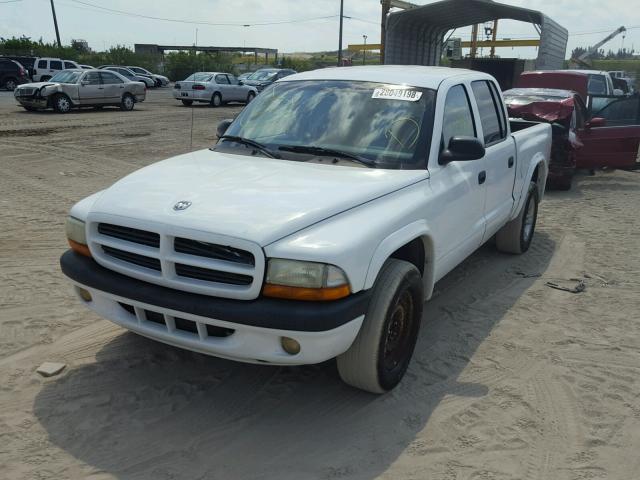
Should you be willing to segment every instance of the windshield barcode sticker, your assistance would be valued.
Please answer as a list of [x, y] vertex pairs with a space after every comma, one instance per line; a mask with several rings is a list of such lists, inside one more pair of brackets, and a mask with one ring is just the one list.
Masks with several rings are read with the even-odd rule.
[[420, 100], [422, 96], [422, 92], [415, 90], [406, 89], [388, 88], [376, 88], [373, 93], [372, 98], [379, 99], [385, 99], [400, 100], [416, 102]]

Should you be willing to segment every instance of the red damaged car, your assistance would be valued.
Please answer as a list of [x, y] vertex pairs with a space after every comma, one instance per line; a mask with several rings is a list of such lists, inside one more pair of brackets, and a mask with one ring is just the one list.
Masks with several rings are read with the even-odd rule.
[[[549, 122], [553, 127], [553, 143], [548, 184], [549, 188], [570, 189], [573, 175], [576, 168], [594, 169], [601, 168], [637, 169], [640, 165], [640, 96], [609, 96], [589, 97], [589, 105], [598, 105], [599, 108], [587, 107], [578, 93], [566, 90], [541, 88], [518, 88], [504, 92], [504, 97], [511, 118], [520, 120], [524, 129], [528, 122]], [[514, 128], [518, 128], [517, 120]]]

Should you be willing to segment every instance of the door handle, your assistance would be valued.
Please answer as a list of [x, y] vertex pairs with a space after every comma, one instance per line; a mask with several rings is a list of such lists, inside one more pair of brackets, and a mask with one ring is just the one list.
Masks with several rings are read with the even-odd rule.
[[512, 168], [514, 166], [515, 160], [514, 162], [514, 157], [509, 157], [508, 162], [508, 168]]
[[478, 183], [481, 185], [485, 183], [486, 179], [486, 171], [481, 171], [478, 175]]

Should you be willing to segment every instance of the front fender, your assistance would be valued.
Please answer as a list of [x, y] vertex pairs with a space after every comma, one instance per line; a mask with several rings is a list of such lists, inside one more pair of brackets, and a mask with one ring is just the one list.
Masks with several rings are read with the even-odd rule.
[[431, 232], [427, 224], [424, 220], [418, 220], [396, 231], [382, 240], [375, 250], [368, 268], [364, 286], [364, 290], [372, 288], [379, 273], [384, 264], [393, 253], [405, 245], [419, 238], [421, 239], [425, 252], [425, 261], [423, 279], [425, 298], [430, 298], [434, 284], [434, 270], [433, 265], [434, 251]]

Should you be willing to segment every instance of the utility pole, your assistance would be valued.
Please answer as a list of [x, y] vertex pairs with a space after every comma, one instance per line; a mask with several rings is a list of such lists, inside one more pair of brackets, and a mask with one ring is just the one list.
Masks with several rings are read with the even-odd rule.
[[363, 65], [367, 64], [366, 63], [366, 47], [367, 35], [363, 35], [364, 43], [364, 47], [365, 47], [363, 51]]
[[58, 47], [62, 48], [61, 47], [61, 43], [59, 31], [57, 21], [55, 9], [53, 0], [50, 0], [53, 17], [56, 34], [57, 41]]
[[338, 67], [342, 66], [342, 49], [343, 27], [343, 14], [344, 0], [340, 0], [340, 8], [339, 31], [339, 37], [338, 60]]

